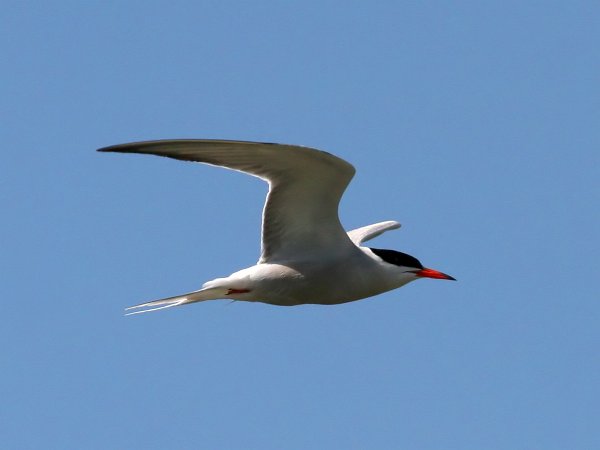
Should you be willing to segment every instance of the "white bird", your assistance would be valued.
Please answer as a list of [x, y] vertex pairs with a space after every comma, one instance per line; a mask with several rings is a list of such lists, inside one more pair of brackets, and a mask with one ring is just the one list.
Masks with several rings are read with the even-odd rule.
[[206, 300], [223, 299], [256, 302], [285, 306], [308, 304], [332, 305], [358, 300], [398, 288], [414, 280], [425, 277], [451, 280], [455, 278], [435, 270], [426, 268], [414, 257], [397, 251], [365, 247], [360, 245], [388, 230], [400, 228], [400, 223], [393, 221], [381, 222], [346, 232], [340, 222], [338, 215], [338, 203], [356, 171], [351, 164], [327, 152], [300, 146], [225, 140], [162, 140], [124, 144], [101, 148], [99, 152], [143, 153], [209, 164], [243, 172], [260, 178], [270, 184], [262, 217], [262, 246], [260, 258], [256, 265], [240, 270], [226, 277], [208, 281], [199, 290], [173, 297], [147, 302], [127, 308], [132, 315]]

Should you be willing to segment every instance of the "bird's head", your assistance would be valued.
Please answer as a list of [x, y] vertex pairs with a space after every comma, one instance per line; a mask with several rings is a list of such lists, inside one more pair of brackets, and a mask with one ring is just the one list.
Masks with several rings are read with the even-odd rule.
[[398, 251], [382, 249], [370, 248], [372, 252], [386, 263], [396, 266], [402, 273], [409, 277], [414, 277], [414, 279], [423, 278], [429, 278], [451, 280], [456, 280], [453, 277], [433, 269], [426, 268], [421, 264], [419, 260], [412, 256]]

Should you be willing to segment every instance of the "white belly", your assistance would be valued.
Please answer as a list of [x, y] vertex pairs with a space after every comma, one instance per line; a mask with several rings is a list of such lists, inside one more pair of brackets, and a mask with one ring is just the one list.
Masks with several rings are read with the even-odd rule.
[[227, 297], [238, 300], [262, 302], [276, 305], [289, 306], [308, 303], [329, 305], [353, 301], [372, 296], [398, 287], [404, 284], [381, 268], [381, 264], [359, 251], [347, 258], [327, 261], [322, 260], [274, 264], [270, 263], [259, 264], [237, 272], [226, 278], [215, 280], [206, 284], [225, 286], [235, 289], [248, 289], [247, 293], [233, 294]]

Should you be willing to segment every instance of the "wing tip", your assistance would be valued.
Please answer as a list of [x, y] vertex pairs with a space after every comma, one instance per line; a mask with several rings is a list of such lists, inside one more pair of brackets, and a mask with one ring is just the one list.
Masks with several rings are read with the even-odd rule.
[[155, 146], [160, 146], [172, 144], [200, 143], [205, 144], [220, 144], [224, 143], [229, 144], [259, 145], [278, 146], [283, 146], [288, 144], [282, 144], [271, 142], [263, 142], [253, 141], [235, 140], [213, 139], [195, 139], [182, 138], [178, 139], [165, 139], [153, 140], [139, 141], [113, 145], [100, 148], [95, 151], [106, 153], [114, 152], [123, 153], [143, 153], [140, 149], [142, 147]]
[[122, 153], [136, 153], [140, 152], [137, 149], [142, 142], [137, 142], [135, 143], [120, 144], [109, 146], [103, 147], [96, 150], [97, 152], [106, 153], [111, 153], [115, 152]]

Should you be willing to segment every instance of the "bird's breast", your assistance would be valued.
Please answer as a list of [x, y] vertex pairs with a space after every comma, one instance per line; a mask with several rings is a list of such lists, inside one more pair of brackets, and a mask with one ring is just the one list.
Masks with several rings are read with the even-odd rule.
[[247, 279], [248, 285], [252, 287], [253, 293], [252, 297], [257, 301], [280, 305], [319, 304], [336, 304], [348, 302], [371, 296], [394, 288], [376, 262], [361, 253], [357, 255], [351, 255], [345, 258], [329, 259], [318, 259], [272, 263], [263, 263], [237, 273]]

